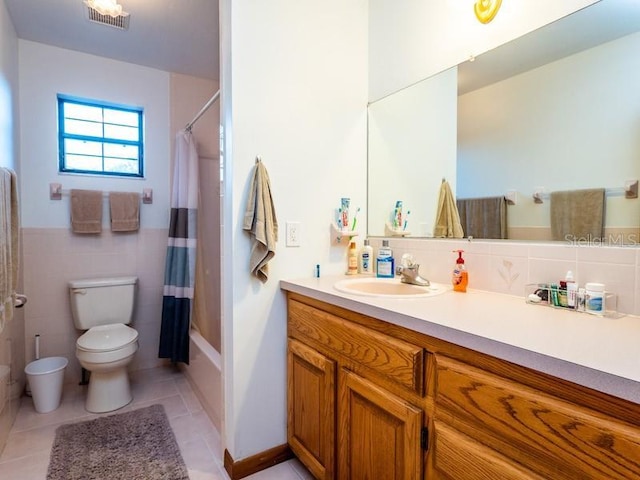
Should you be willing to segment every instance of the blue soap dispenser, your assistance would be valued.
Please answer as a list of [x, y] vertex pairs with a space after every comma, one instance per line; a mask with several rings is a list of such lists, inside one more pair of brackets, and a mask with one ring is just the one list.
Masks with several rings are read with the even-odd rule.
[[389, 245], [389, 240], [382, 240], [382, 247], [378, 251], [376, 262], [376, 276], [380, 278], [393, 278], [395, 273], [394, 260], [392, 251]]

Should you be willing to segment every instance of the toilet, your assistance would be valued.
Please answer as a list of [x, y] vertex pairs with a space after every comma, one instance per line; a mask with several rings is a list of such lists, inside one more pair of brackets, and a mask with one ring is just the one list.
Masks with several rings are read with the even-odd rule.
[[83, 368], [91, 373], [85, 407], [87, 411], [95, 413], [114, 411], [127, 405], [132, 401], [132, 397], [127, 368], [138, 348], [138, 332], [130, 326], [135, 302], [137, 277], [117, 277], [111, 278], [77, 280], [69, 282], [70, 302], [74, 324], [77, 329], [85, 331], [76, 341], [76, 356]]

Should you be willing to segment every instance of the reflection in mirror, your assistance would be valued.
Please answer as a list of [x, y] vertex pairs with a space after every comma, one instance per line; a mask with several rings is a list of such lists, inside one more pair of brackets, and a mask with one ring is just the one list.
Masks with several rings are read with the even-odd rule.
[[[405, 89], [370, 105], [369, 116], [369, 236], [387, 236], [384, 226], [398, 199], [412, 212], [407, 226], [412, 236], [432, 237], [439, 185], [443, 177], [448, 180], [457, 198], [496, 197], [511, 193], [517, 202], [507, 208], [507, 239], [551, 240], [550, 192], [599, 188], [605, 188], [604, 228], [605, 243], [638, 243], [640, 224], [640, 200], [626, 199], [623, 188], [628, 181], [640, 178], [640, 123], [637, 118], [640, 107], [640, 33], [633, 33], [640, 29], [640, 3], [622, 0], [603, 0], [596, 4], [462, 65]], [[613, 37], [590, 25], [594, 19], [597, 26], [614, 26]], [[452, 88], [458, 90], [457, 121], [455, 101], [450, 94]], [[539, 191], [542, 203], [535, 203], [532, 196]], [[556, 46], [552, 55], [541, 46]]]

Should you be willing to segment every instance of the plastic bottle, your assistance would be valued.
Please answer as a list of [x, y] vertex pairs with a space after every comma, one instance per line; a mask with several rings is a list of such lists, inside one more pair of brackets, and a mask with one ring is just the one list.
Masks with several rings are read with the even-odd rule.
[[585, 288], [580, 288], [578, 289], [577, 298], [576, 305], [577, 303], [577, 310], [580, 312], [585, 312], [586, 308], [586, 292]]
[[360, 251], [359, 260], [360, 274], [373, 275], [373, 249], [370, 245], [369, 239], [364, 239], [364, 245]]
[[453, 290], [457, 292], [466, 292], [468, 283], [468, 273], [465, 266], [465, 262], [462, 256], [463, 250], [453, 250], [458, 253], [458, 257], [453, 271], [452, 280], [453, 286]]
[[577, 298], [578, 286], [574, 279], [573, 273], [572, 271], [568, 271], [565, 277], [566, 286], [567, 294], [567, 305], [569, 308], [576, 309], [577, 307]]
[[348, 254], [348, 266], [346, 274], [349, 275], [353, 275], [358, 273], [358, 257], [356, 247], [356, 242], [350, 242]]
[[382, 247], [378, 251], [376, 262], [376, 272], [377, 277], [384, 278], [394, 278], [395, 270], [393, 254], [391, 249], [389, 246], [389, 240], [382, 240]]
[[586, 283], [585, 288], [586, 299], [585, 304], [585, 308], [586, 312], [598, 315], [604, 314], [604, 292], [605, 286], [601, 283], [595, 283]]

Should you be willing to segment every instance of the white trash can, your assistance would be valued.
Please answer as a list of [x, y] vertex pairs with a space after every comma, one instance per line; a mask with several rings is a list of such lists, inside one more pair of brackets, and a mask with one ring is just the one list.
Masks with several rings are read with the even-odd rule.
[[68, 363], [67, 359], [63, 357], [47, 357], [29, 363], [25, 368], [26, 373], [36, 411], [40, 413], [48, 413], [58, 408], [61, 400], [64, 375], [64, 370]]

